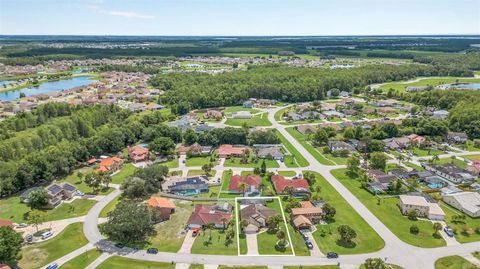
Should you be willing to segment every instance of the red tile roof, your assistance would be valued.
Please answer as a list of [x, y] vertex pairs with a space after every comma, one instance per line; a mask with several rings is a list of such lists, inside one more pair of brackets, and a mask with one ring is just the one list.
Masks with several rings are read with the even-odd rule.
[[303, 179], [287, 179], [280, 175], [273, 175], [271, 178], [273, 184], [278, 194], [279, 193], [283, 193], [284, 189], [288, 186], [294, 189], [309, 189], [309, 185], [307, 180]]
[[0, 219], [0, 227], [8, 226], [12, 226], [13, 224], [13, 222], [9, 220], [5, 219]]
[[244, 153], [245, 147], [235, 147], [232, 145], [228, 144], [224, 144], [219, 147], [218, 152], [220, 156], [240, 155], [241, 155]]
[[260, 185], [262, 180], [260, 176], [256, 175], [251, 175], [245, 176], [235, 175], [231, 177], [229, 187], [229, 191], [241, 191], [239, 188], [240, 183], [244, 183], [248, 185], [249, 186], [253, 186], [257, 188], [259, 188]]
[[223, 224], [222, 220], [223, 218], [227, 219], [227, 223], [231, 220], [232, 216], [232, 214], [223, 213], [218, 211], [215, 211], [213, 205], [196, 205], [192, 214], [186, 224], [206, 225], [210, 223], [218, 224], [219, 225]]
[[169, 200], [165, 198], [159, 197], [151, 197], [147, 202], [148, 205], [153, 207], [164, 208], [175, 209], [176, 207], [174, 203]]

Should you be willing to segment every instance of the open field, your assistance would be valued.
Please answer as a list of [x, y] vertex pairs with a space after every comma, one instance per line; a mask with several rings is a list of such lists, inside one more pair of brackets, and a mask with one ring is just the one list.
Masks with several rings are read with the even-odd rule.
[[240, 119], [228, 118], [225, 123], [226, 125], [235, 126], [243, 126], [245, 125], [249, 127], [262, 126], [270, 126], [272, 125], [270, 121], [268, 119], [268, 113], [263, 113], [261, 114], [257, 114], [252, 116], [252, 118], [248, 119]]
[[292, 162], [286, 160], [284, 161], [286, 166], [289, 167], [299, 167], [297, 166], [304, 167], [309, 165], [309, 163], [291, 143], [280, 133], [281, 132], [276, 131], [275, 132], [277, 136], [288, 151], [293, 155], [295, 163], [292, 164]]
[[83, 233], [83, 223], [75, 223], [67, 226], [60, 234], [53, 238], [44, 242], [26, 246], [21, 253], [23, 253], [22, 258], [19, 262], [19, 266], [22, 268], [38, 268], [47, 264], [79, 248], [87, 244], [88, 242]]
[[[437, 247], [445, 245], [445, 241], [439, 236], [434, 236], [434, 230], [431, 222], [422, 220], [412, 221], [405, 216], [402, 215], [398, 207], [398, 198], [386, 198], [378, 200], [376, 197], [360, 186], [362, 185], [357, 177], [350, 177], [347, 173], [347, 169], [338, 169], [332, 170], [332, 174], [348, 189], [378, 218], [397, 236], [403, 241], [412, 245], [427, 248]], [[419, 228], [420, 232], [415, 235], [410, 232], [410, 226], [415, 225]]]
[[210, 156], [206, 156], [204, 157], [195, 157], [187, 158], [185, 164], [187, 166], [202, 166], [205, 164], [210, 164], [210, 160], [211, 158]]
[[317, 159], [321, 164], [328, 165], [334, 165], [334, 163], [333, 162], [329, 160], [317, 150], [309, 143], [306, 140], [305, 136], [298, 132], [294, 127], [291, 127], [286, 129], [305, 149]]
[[435, 263], [435, 269], [472, 269], [479, 268], [465, 259], [459, 256], [449, 256], [438, 259]]
[[122, 257], [118, 256], [112, 256], [106, 260], [97, 267], [99, 269], [133, 269], [131, 268], [140, 269], [175, 269], [175, 264], [167, 263], [153, 262], [137, 260]]
[[409, 86], [437, 86], [443, 84], [451, 83], [460, 82], [472, 83], [475, 82], [480, 82], [480, 78], [471, 78], [451, 77], [443, 77], [439, 78], [424, 78], [418, 81], [409, 83], [404, 81], [405, 82], [397, 82], [385, 84], [381, 86], [380, 85], [380, 89], [384, 91], [388, 91], [391, 88], [400, 92], [404, 92], [406, 87]]
[[95, 249], [92, 249], [80, 255], [69, 261], [61, 266], [60, 265], [60, 269], [76, 269], [85, 268], [95, 260], [101, 255], [101, 252]]

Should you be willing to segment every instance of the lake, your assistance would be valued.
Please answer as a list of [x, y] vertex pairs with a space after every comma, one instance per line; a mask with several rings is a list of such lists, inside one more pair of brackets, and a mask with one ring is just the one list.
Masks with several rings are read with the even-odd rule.
[[90, 84], [97, 81], [87, 76], [81, 76], [77, 77], [55, 81], [45, 82], [37, 86], [33, 86], [13, 91], [4, 92], [0, 92], [0, 100], [13, 100], [18, 99], [21, 93], [25, 93], [26, 96], [29, 96], [57, 91], [67, 90], [73, 88]]
[[480, 88], [480, 83], [460, 83], [456, 84], [450, 84], [445, 88], [450, 89], [454, 88], [459, 89], [464, 89], [479, 90]]

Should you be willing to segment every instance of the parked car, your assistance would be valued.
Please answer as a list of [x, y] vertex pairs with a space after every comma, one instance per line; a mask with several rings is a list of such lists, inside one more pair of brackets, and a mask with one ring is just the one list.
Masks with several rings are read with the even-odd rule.
[[124, 245], [121, 243], [117, 243], [116, 242], [115, 247], [122, 249], [124, 248]]
[[450, 237], [454, 237], [454, 233], [452, 228], [448, 226], [444, 227], [444, 232]]
[[193, 237], [197, 236], [200, 230], [200, 228], [194, 228], [192, 234]]
[[41, 236], [42, 239], [44, 240], [52, 236], [54, 234], [50, 231], [46, 231], [48, 232], [44, 232]]
[[21, 223], [17, 225], [16, 228], [24, 228], [28, 226], [29, 225], [25, 223]]
[[25, 237], [25, 242], [29, 243], [33, 242], [33, 235], [30, 234]]
[[158, 249], [156, 248], [149, 248], [148, 250], [147, 248], [147, 253], [150, 254], [157, 254], [158, 253]]
[[54, 263], [49, 265], [45, 268], [48, 269], [54, 269], [58, 268], [58, 264], [56, 263]]
[[327, 258], [331, 259], [338, 258], [338, 254], [334, 252], [328, 252], [327, 254]]
[[305, 243], [308, 249], [313, 249], [313, 244], [310, 242], [312, 241], [306, 240]]
[[78, 190], [76, 191], [76, 195], [81, 197], [85, 195], [86, 194]]

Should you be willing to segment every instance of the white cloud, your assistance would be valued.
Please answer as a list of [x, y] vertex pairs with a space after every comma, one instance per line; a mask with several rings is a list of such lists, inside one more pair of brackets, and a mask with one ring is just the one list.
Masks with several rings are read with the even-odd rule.
[[140, 13], [127, 11], [109, 10], [104, 9], [96, 5], [89, 5], [88, 8], [93, 11], [97, 13], [102, 14], [113, 16], [117, 16], [129, 18], [148, 19], [153, 19], [156, 17], [152, 15], [142, 14]]

